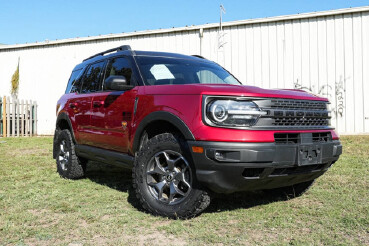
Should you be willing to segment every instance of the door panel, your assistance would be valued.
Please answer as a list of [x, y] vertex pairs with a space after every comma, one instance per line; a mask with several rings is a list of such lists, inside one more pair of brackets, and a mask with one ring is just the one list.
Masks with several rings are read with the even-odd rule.
[[81, 94], [76, 94], [76, 96], [68, 103], [68, 107], [73, 111], [74, 117], [75, 122], [77, 126], [77, 134], [76, 139], [79, 144], [93, 145], [93, 139], [91, 138], [93, 135], [93, 131], [91, 128], [91, 114], [92, 100], [95, 92], [101, 89], [101, 85], [103, 70], [106, 61], [101, 61], [90, 65], [87, 70], [82, 79], [81, 85], [76, 90]]
[[[131, 90], [123, 91], [106, 91], [95, 93], [92, 103], [91, 126], [93, 130], [93, 134], [92, 138], [94, 146], [107, 149], [123, 152], [127, 152], [128, 148], [129, 136], [133, 114], [134, 103], [137, 92], [137, 87]], [[105, 79], [109, 78], [109, 76], [124, 76], [129, 84], [136, 84], [136, 77], [133, 71], [130, 61], [124, 57], [116, 57], [108, 61], [105, 74]], [[106, 89], [104, 84], [102, 89]]]
[[86, 144], [87, 137], [89, 133], [91, 110], [90, 112], [92, 98], [90, 95], [86, 94], [77, 94], [74, 96], [69, 101], [68, 99], [67, 106], [69, 111], [69, 115], [72, 116], [71, 121], [75, 123], [76, 127], [75, 137], [77, 142], [80, 144]]
[[127, 152], [128, 148], [129, 135], [131, 128], [131, 123], [133, 115], [134, 101], [137, 93], [136, 89], [123, 92], [104, 92], [96, 94], [93, 100], [93, 104], [97, 103], [102, 106], [92, 108], [91, 122], [94, 135], [93, 140], [94, 146], [122, 152]]

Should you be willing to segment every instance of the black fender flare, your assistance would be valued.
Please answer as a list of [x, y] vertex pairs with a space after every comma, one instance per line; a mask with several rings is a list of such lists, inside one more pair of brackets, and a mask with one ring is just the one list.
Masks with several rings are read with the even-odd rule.
[[55, 160], [56, 156], [56, 136], [58, 132], [58, 126], [61, 120], [65, 120], [67, 123], [69, 127], [73, 141], [74, 141], [75, 144], [76, 142], [73, 129], [71, 122], [67, 113], [63, 112], [57, 116], [56, 123], [56, 125], [54, 134], [53, 147], [53, 157]]
[[192, 140], [194, 141], [195, 139], [192, 133], [186, 124], [177, 116], [172, 113], [164, 111], [156, 111], [147, 115], [140, 123], [135, 133], [132, 149], [132, 152], [135, 153], [139, 146], [140, 142], [141, 136], [145, 128], [151, 123], [158, 120], [162, 121], [166, 121], [170, 123], [176, 127], [182, 134], [186, 140]]

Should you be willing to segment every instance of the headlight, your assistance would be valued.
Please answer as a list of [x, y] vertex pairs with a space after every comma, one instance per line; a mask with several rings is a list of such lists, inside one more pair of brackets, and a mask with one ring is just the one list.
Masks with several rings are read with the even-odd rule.
[[242, 101], [226, 99], [217, 99], [209, 102], [206, 106], [206, 120], [208, 123], [227, 127], [246, 127], [254, 125], [257, 121], [261, 115], [265, 115], [268, 113], [266, 111], [262, 111], [254, 102], [250, 101]]

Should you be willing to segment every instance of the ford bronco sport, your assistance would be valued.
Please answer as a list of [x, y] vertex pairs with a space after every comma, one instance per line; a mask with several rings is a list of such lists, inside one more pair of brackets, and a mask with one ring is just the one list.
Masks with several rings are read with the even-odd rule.
[[209, 205], [211, 194], [261, 189], [276, 194], [283, 193], [293, 197], [300, 195], [339, 158], [342, 148], [338, 136], [330, 125], [329, 100], [298, 90], [273, 90], [243, 85], [231, 74], [219, 65], [202, 57], [159, 52], [134, 51], [127, 45], [90, 56], [73, 69], [65, 93], [58, 101], [53, 156], [56, 160], [58, 172], [62, 178], [75, 179], [83, 177], [89, 160], [118, 165], [132, 169], [133, 186], [137, 197], [144, 209], [154, 214], [168, 217], [187, 218], [197, 215]]

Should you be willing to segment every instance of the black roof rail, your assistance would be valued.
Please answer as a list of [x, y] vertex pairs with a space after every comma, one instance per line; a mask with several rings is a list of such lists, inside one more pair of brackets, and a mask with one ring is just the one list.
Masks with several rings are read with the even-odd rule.
[[193, 57], [202, 58], [200, 59], [205, 59], [206, 61], [206, 58], [200, 55], [192, 55]]
[[103, 52], [98, 53], [83, 60], [84, 61], [88, 60], [101, 55], [105, 55], [104, 54], [116, 51], [120, 51], [129, 50], [133, 52], [130, 46], [131, 45], [123, 45], [121, 46], [107, 50]]

